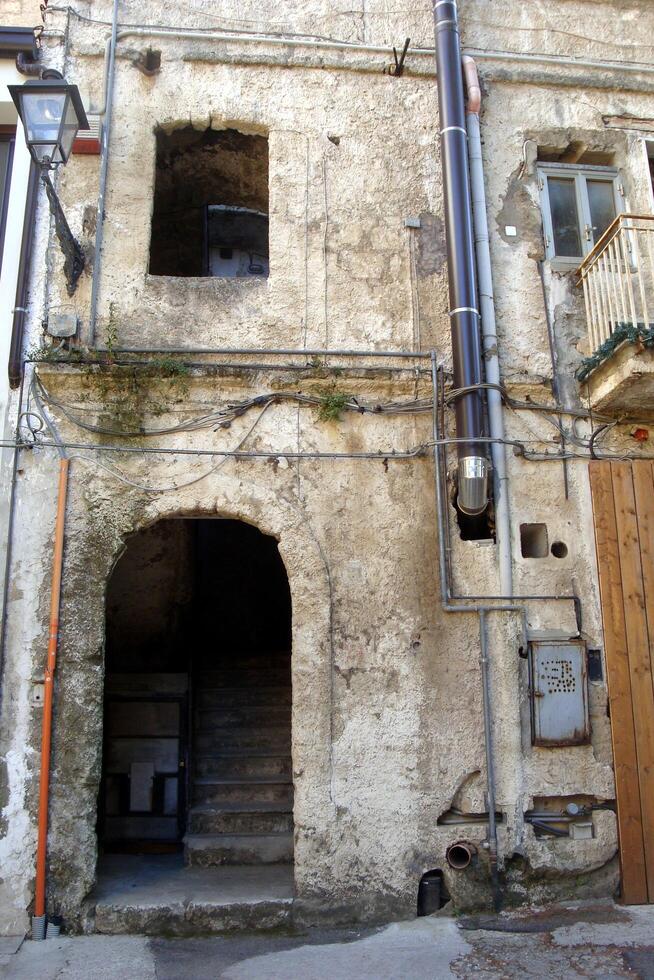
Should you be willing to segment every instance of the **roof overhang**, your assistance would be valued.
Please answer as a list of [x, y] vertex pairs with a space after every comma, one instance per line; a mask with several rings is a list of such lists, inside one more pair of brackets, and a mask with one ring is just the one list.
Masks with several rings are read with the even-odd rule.
[[14, 58], [19, 54], [29, 55], [34, 61], [37, 56], [37, 47], [33, 27], [7, 27], [0, 26], [0, 58]]

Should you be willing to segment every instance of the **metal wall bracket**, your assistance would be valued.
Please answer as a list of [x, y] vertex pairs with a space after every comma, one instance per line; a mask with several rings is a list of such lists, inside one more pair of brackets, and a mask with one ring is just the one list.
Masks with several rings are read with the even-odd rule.
[[69, 226], [47, 169], [43, 169], [40, 177], [45, 187], [55, 224], [55, 231], [62, 251], [64, 255], [64, 272], [66, 280], [67, 295], [72, 296], [76, 290], [78, 281], [85, 267], [85, 256], [79, 243], [72, 233]]

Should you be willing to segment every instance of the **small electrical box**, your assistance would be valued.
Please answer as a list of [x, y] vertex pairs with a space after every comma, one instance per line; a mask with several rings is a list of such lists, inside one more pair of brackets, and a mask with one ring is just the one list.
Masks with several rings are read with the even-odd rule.
[[532, 744], [545, 747], [559, 747], [586, 744], [590, 739], [590, 726], [588, 702], [587, 667], [586, 645], [581, 638], [553, 639], [549, 638], [531, 638], [529, 645], [529, 661]]
[[47, 331], [50, 336], [60, 338], [69, 338], [75, 336], [78, 325], [77, 316], [73, 313], [61, 313], [52, 313], [48, 315], [47, 327]]
[[572, 839], [579, 840], [593, 839], [593, 826], [592, 821], [585, 821], [583, 822], [572, 822], [569, 826], [569, 835]]

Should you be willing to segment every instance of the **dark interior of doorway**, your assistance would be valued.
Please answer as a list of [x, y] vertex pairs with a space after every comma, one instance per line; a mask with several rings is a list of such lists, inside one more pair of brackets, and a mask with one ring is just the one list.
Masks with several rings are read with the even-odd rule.
[[291, 673], [291, 604], [287, 577], [275, 539], [235, 519], [166, 519], [132, 536], [110, 579], [107, 591], [103, 767], [98, 810], [98, 837], [104, 852], [150, 853], [184, 849], [187, 863], [200, 865], [292, 861], [292, 788], [290, 751]]

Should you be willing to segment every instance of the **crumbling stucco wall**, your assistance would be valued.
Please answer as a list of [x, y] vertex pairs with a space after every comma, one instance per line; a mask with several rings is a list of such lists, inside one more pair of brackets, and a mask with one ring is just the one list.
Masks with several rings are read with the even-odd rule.
[[[390, 452], [430, 442], [431, 416], [345, 415], [341, 423], [317, 423], [313, 410], [284, 404], [268, 411], [248, 446], [265, 450], [267, 459], [228, 462], [194, 487], [151, 494], [118, 481], [91, 462], [73, 461], [55, 730], [50, 893], [73, 927], [91, 928], [87, 901], [95, 876], [95, 812], [100, 753], [105, 581], [127, 535], [165, 516], [218, 514], [241, 518], [278, 537], [293, 598], [293, 749], [298, 903], [309, 917], [320, 910], [344, 919], [412, 915], [422, 872], [444, 866], [445, 847], [461, 836], [481, 843], [485, 825], [445, 826], [436, 821], [456, 800], [471, 813], [485, 810], [477, 617], [446, 614], [440, 606], [432, 459], [392, 460]], [[384, 55], [161, 39], [162, 72], [145, 78], [132, 63], [149, 40], [120, 42], [100, 302], [100, 340], [119, 346], [432, 348], [449, 370], [449, 333], [435, 85], [427, 58], [411, 56], [401, 80], [384, 74]], [[613, 72], [510, 60], [479, 60], [484, 92], [482, 127], [503, 381], [511, 395], [544, 401], [553, 389], [545, 304], [553, 323], [562, 399], [579, 404], [572, 374], [584, 352], [583, 312], [572, 279], [544, 267], [545, 299], [537, 265], [543, 251], [535, 172], [536, 146], [580, 141], [614, 153], [630, 208], [652, 210], [643, 129], [625, 120], [651, 118], [651, 76], [625, 75], [622, 89]], [[527, 696], [519, 617], [498, 612], [489, 623], [501, 855], [512, 899], [610, 893], [617, 883], [615, 819], [600, 813], [592, 841], [537, 840], [522, 816], [537, 796], [614, 797], [605, 684], [591, 685], [592, 743], [578, 748], [532, 749], [525, 719]], [[232, 129], [269, 138], [271, 275], [267, 281], [181, 280], [147, 274], [156, 128], [189, 125]], [[5, 779], [0, 928], [24, 926], [32, 889], [39, 709], [30, 705], [32, 682], [43, 672], [55, 465], [50, 454], [25, 452], [18, 485], [19, 511], [2, 713]], [[571, 460], [565, 478], [561, 462], [529, 463], [509, 452], [511, 523], [516, 593], [580, 595], [588, 644], [602, 646], [586, 463]], [[460, 4], [466, 46], [603, 58], [612, 16], [621, 18], [614, 56], [648, 61], [651, 14], [638, 5], [574, 2], [522, 5], [472, 1]], [[267, 391], [344, 392], [368, 402], [431, 397], [428, 375], [351, 371], [342, 358], [313, 372], [197, 368], [185, 404], [169, 407], [175, 419]], [[425, 49], [432, 43], [429, 4], [401, 15], [369, 1], [345, 14], [326, 0], [319, 13], [305, 4], [222, 4], [211, 25], [229, 27], [249, 18], [252, 29], [310, 31], [373, 44], [396, 43], [407, 35]], [[99, 159], [79, 156], [58, 177], [66, 213], [92, 259]], [[451, 507], [453, 586], [463, 594], [498, 594], [496, 555], [492, 541], [460, 541]], [[101, 54], [107, 27], [73, 19], [65, 69], [97, 106], [101, 101]], [[122, 456], [117, 465], [129, 481], [168, 488], [210, 468], [206, 460]], [[536, 412], [506, 413], [507, 437], [556, 449], [557, 431]], [[522, 558], [518, 525], [545, 522], [550, 540], [567, 544], [566, 557]], [[66, 301], [58, 251], [50, 246], [51, 282], [32, 303], [32, 340], [38, 344], [40, 315]], [[576, 631], [572, 602], [529, 602], [528, 627]], [[448, 876], [448, 887], [459, 907], [489, 898], [484, 853], [472, 873]], [[96, 411], [74, 370], [42, 369], [50, 390], [85, 413]], [[150, 1], [139, 14], [147, 22], [206, 26], [208, 7], [199, 2], [183, 13]], [[226, 432], [171, 435], [165, 445], [194, 449], [237, 444], [249, 420]], [[389, 460], [290, 461], [282, 455], [299, 449], [338, 452], [389, 451]], [[84, 275], [74, 301], [87, 343], [90, 275]], [[109, 3], [88, 2], [84, 12], [106, 21]], [[64, 435], [79, 442], [80, 431], [53, 411]], [[585, 28], [562, 35], [551, 19]], [[406, 229], [404, 218], [418, 215], [421, 229]], [[54, 38], [46, 43], [53, 60], [62, 53]], [[55, 12], [48, 23], [62, 29], [66, 21]], [[145, 411], [139, 423], [160, 424]]]

